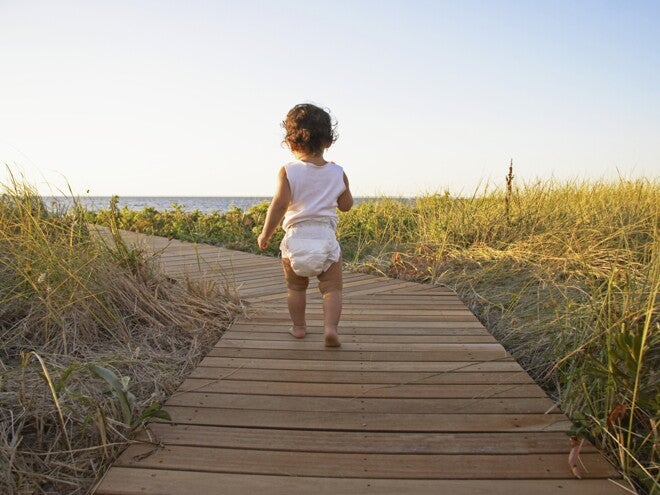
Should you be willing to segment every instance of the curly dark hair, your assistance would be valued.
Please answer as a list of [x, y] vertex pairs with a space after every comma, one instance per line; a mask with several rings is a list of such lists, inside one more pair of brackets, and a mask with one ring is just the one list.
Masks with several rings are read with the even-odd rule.
[[305, 103], [294, 106], [287, 114], [286, 118], [281, 124], [286, 133], [283, 142], [294, 152], [300, 152], [310, 154], [314, 154], [321, 153], [326, 148], [336, 141], [337, 137], [335, 130], [337, 123], [333, 124], [329, 112], [312, 104]]

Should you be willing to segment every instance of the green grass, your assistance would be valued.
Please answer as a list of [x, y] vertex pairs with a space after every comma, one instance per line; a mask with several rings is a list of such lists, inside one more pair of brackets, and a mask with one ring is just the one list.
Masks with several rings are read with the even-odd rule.
[[[256, 239], [265, 220], [268, 204], [264, 203], [244, 211], [234, 206], [229, 211], [203, 214], [197, 210], [186, 212], [181, 205], [173, 204], [171, 210], [159, 211], [151, 207], [146, 207], [141, 210], [131, 210], [125, 207], [116, 212], [117, 197], [113, 197], [107, 210], [87, 213], [87, 221], [103, 225], [109, 225], [114, 221], [118, 228], [133, 231], [173, 238], [187, 241], [221, 245], [233, 249], [257, 252]], [[277, 255], [279, 242], [284, 234], [280, 231], [275, 235], [267, 254]]]
[[[454, 198], [449, 193], [419, 197], [414, 203], [386, 198], [364, 202], [341, 216], [338, 232], [345, 262], [354, 269], [452, 287], [487, 326], [559, 404], [575, 423], [573, 434], [586, 437], [605, 450], [624, 475], [642, 491], [658, 493], [658, 374], [660, 355], [658, 308], [660, 282], [659, 229], [660, 185], [657, 180], [620, 180], [611, 182], [595, 181], [572, 182], [542, 181], [517, 187], [510, 181], [506, 189], [481, 188], [468, 198]], [[264, 219], [266, 204], [249, 209], [206, 215], [177, 208], [167, 212], [122, 210], [117, 217], [122, 228], [227, 246], [257, 252], [256, 239]], [[107, 212], [100, 212], [92, 219], [102, 223]], [[276, 254], [278, 242], [275, 238], [269, 254]]]
[[13, 181], [0, 191], [0, 494], [44, 493], [85, 494], [121, 449], [136, 435], [147, 418], [168, 416], [159, 406], [215, 342], [241, 308], [224, 287], [172, 281], [160, 273], [148, 254], [124, 244], [117, 235], [105, 240], [87, 225], [87, 212], [77, 204], [65, 211], [47, 205], [31, 187]]

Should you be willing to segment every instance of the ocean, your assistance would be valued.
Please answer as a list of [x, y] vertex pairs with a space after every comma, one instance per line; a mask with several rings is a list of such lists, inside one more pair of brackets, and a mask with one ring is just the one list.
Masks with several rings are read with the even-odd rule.
[[[197, 210], [205, 214], [216, 212], [227, 212], [233, 205], [244, 211], [253, 206], [270, 201], [272, 197], [208, 197], [186, 196], [118, 196], [118, 205], [120, 209], [125, 207], [131, 210], [139, 211], [147, 207], [151, 207], [160, 212], [174, 209], [174, 205], [180, 205], [186, 213]], [[97, 211], [109, 208], [111, 196], [82, 196], [77, 199], [90, 211]], [[43, 199], [50, 205], [55, 204], [59, 207], [69, 207], [72, 202], [71, 198], [50, 196]], [[374, 198], [358, 198], [355, 199], [355, 204]], [[411, 199], [403, 199], [409, 201]]]
[[[149, 206], [159, 211], [173, 210], [175, 205], [180, 205], [185, 211], [190, 212], [197, 210], [205, 214], [215, 212], [226, 212], [233, 206], [245, 210], [254, 205], [270, 201], [271, 197], [207, 197], [167, 196], [157, 197], [145, 196], [141, 197], [137, 196], [118, 196], [118, 205], [120, 209], [125, 207], [131, 210], [141, 210]], [[97, 211], [109, 208], [111, 196], [82, 196], [77, 199], [90, 211]], [[63, 207], [69, 207], [72, 202], [71, 198], [63, 197], [50, 197], [44, 198], [50, 205], [54, 202]]]

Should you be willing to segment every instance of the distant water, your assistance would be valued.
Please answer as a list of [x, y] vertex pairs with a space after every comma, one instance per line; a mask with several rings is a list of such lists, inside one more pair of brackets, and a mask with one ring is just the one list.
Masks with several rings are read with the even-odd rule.
[[[185, 212], [191, 212], [197, 210], [205, 214], [216, 212], [226, 212], [233, 206], [237, 207], [244, 211], [253, 206], [270, 201], [272, 197], [201, 197], [173, 196], [153, 197], [147, 196], [141, 197], [119, 196], [118, 205], [120, 209], [125, 207], [131, 210], [139, 211], [147, 207], [153, 208], [160, 212], [174, 209], [175, 205], [181, 206]], [[107, 196], [84, 196], [79, 198], [80, 202], [90, 211], [108, 210], [111, 197]], [[59, 206], [68, 207], [71, 203], [71, 199], [66, 197], [44, 197], [49, 204], [55, 201]], [[355, 198], [356, 205], [371, 198]]]
[[[139, 197], [119, 196], [118, 205], [120, 209], [125, 207], [131, 210], [141, 210], [148, 207], [161, 211], [172, 210], [176, 204], [188, 212], [198, 210], [202, 213], [221, 212], [226, 212], [234, 206], [244, 210], [266, 201], [270, 201], [271, 197], [185, 197], [181, 196], [153, 197]], [[81, 203], [90, 211], [108, 209], [111, 197], [87, 197], [79, 197]], [[45, 199], [49, 202], [56, 201], [59, 205], [66, 206], [70, 205], [72, 199], [64, 197], [50, 197]]]

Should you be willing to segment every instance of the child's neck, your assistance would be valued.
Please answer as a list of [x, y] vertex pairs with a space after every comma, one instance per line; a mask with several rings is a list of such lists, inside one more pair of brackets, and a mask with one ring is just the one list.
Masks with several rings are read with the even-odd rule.
[[323, 156], [323, 152], [316, 154], [308, 154], [300, 152], [295, 152], [294, 157], [299, 160], [307, 163], [311, 163], [318, 166], [322, 166], [328, 163]]

